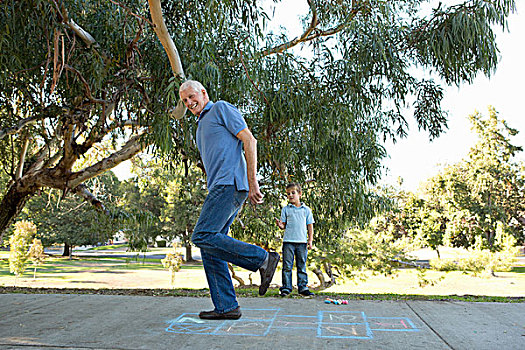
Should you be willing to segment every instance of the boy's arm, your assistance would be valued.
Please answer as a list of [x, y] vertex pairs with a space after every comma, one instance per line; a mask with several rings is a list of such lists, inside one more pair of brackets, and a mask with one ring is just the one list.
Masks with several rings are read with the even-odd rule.
[[286, 222], [284, 222], [277, 218], [275, 218], [276, 222], [276, 223], [279, 228], [284, 230], [286, 227]]
[[308, 249], [312, 249], [313, 245], [313, 224], [309, 224], [307, 225], [308, 237], [308, 246], [307, 244]]

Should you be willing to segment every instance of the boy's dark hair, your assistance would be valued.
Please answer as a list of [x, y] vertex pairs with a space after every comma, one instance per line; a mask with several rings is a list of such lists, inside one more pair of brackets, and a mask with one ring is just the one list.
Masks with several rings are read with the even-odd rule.
[[291, 189], [289, 188], [295, 187], [296, 189], [299, 193], [302, 193], [302, 189], [300, 185], [297, 183], [290, 183], [286, 186], [286, 190]]

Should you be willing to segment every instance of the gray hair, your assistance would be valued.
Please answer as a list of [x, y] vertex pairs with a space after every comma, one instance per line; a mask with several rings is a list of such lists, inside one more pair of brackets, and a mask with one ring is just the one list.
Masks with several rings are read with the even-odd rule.
[[205, 87], [198, 81], [194, 80], [187, 80], [183, 83], [182, 83], [179, 89], [179, 92], [181, 92], [189, 88], [191, 88], [195, 90], [196, 91], [202, 91], [202, 90], [206, 91]]

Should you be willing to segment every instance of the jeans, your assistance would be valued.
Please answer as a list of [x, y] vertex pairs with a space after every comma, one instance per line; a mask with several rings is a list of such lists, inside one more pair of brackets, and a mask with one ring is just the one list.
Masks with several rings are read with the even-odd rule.
[[268, 253], [260, 247], [240, 241], [228, 236], [229, 227], [238, 213], [241, 206], [248, 196], [248, 192], [236, 190], [234, 185], [220, 185], [214, 187], [208, 194], [203, 204], [200, 216], [192, 234], [192, 242], [200, 248], [203, 264], [211, 295], [212, 301], [215, 307], [214, 312], [223, 313], [236, 309], [238, 305], [235, 292], [227, 263], [231, 263], [254, 272], [258, 270], [267, 258]]
[[306, 269], [307, 251], [307, 243], [299, 243], [283, 242], [282, 258], [283, 262], [282, 273], [282, 286], [279, 290], [284, 291], [291, 292], [293, 288], [292, 283], [292, 271], [294, 259], [294, 255], [296, 258], [298, 293], [308, 290], [308, 281]]

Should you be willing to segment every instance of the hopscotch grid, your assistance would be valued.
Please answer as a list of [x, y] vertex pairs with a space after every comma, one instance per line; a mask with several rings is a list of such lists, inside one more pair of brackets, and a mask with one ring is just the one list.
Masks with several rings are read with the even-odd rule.
[[[318, 329], [318, 333], [317, 337], [322, 338], [338, 339], [342, 338], [347, 339], [373, 339], [373, 334], [366, 320], [366, 316], [364, 312], [352, 311], [319, 311], [318, 316], [319, 322]], [[323, 326], [327, 327], [330, 326], [349, 326], [360, 325], [364, 325], [366, 332], [366, 336], [350, 335], [344, 335], [340, 336], [336, 335], [323, 335]], [[363, 322], [327, 322], [323, 321], [325, 312], [327, 314], [355, 314], [359, 315], [363, 318]]]
[[418, 332], [421, 330], [420, 329], [416, 327], [412, 321], [408, 318], [404, 317], [369, 317], [369, 319], [375, 319], [396, 320], [403, 320], [407, 322], [410, 327], [410, 328], [399, 329], [393, 328], [372, 328], [373, 331], [387, 331], [392, 332], [390, 331], [397, 332]]
[[365, 321], [366, 330], [367, 334], [370, 338], [371, 339], [373, 339], [373, 333], [370, 327], [367, 316], [366, 315], [364, 312], [365, 311], [361, 311], [362, 316], [364, 321]]
[[[216, 325], [212, 325], [215, 321], [208, 322], [204, 321], [198, 322], [185, 322], [184, 318], [190, 316], [198, 316], [198, 313], [184, 313], [175, 319], [170, 321], [166, 331], [171, 333], [186, 334], [198, 334], [260, 337], [267, 336], [276, 322], [277, 318], [313, 318], [317, 319], [317, 326], [287, 326], [281, 327], [286, 330], [317, 330], [317, 338], [358, 339], [374, 339], [373, 331], [402, 332], [416, 332], [420, 331], [410, 319], [406, 317], [369, 317], [362, 311], [341, 311], [337, 310], [325, 311], [318, 311], [317, 316], [299, 315], [278, 315], [280, 308], [276, 309], [245, 309], [245, 311], [273, 311], [272, 317], [262, 320], [259, 318], [244, 317], [242, 321], [230, 320], [224, 320]], [[263, 326], [267, 324], [263, 333], [228, 333], [231, 328], [240, 323], [252, 323]], [[322, 333], [330, 330], [332, 327], [347, 331], [343, 326], [363, 326], [366, 335], [327, 335]], [[332, 314], [362, 316], [363, 322], [326, 322], [326, 316]], [[401, 320], [404, 328], [372, 328], [370, 322], [374, 320]], [[352, 328], [354, 332], [356, 328]]]
[[275, 311], [274, 315], [264, 334], [265, 337], [270, 331], [271, 327], [272, 327], [275, 320], [279, 311], [280, 311], [280, 308], [276, 308], [278, 309], [270, 309]]

